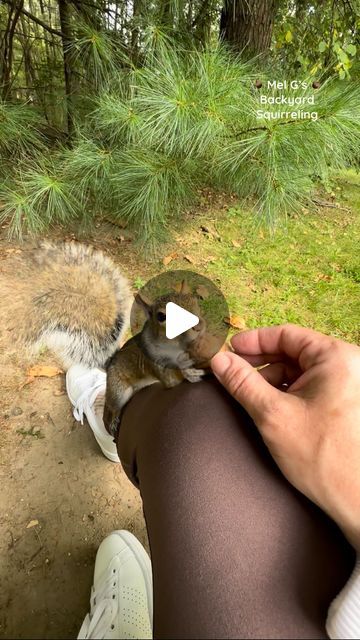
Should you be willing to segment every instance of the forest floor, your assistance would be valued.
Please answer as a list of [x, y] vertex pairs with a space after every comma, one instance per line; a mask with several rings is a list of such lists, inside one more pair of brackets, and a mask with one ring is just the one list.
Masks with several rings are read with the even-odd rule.
[[[6, 638], [75, 638], [87, 609], [96, 550], [102, 538], [115, 528], [128, 528], [147, 546], [140, 498], [120, 467], [103, 458], [88, 426], [74, 421], [64, 386], [64, 376], [37, 377], [26, 384], [28, 363], [13, 347], [13, 333], [3, 327], [0, 344], [2, 357], [1, 380], [0, 480], [1, 487], [0, 536], [1, 579], [0, 600], [0, 636]], [[240, 328], [290, 321], [310, 326], [354, 342], [359, 342], [360, 292], [360, 179], [354, 172], [347, 172], [338, 177], [333, 195], [319, 195], [319, 200], [328, 204], [292, 217], [274, 234], [253, 224], [249, 211], [228, 197], [203, 192], [197, 207], [187, 212], [181, 223], [175, 224], [173, 238], [163, 247], [161, 258], [147, 259], [134, 243], [131, 232], [106, 221], [97, 223], [91, 231], [59, 230], [47, 234], [48, 239], [72, 238], [91, 243], [107, 252], [123, 267], [135, 289], [140, 287], [152, 276], [169, 269], [191, 269], [210, 277], [225, 293], [234, 323]], [[2, 228], [0, 238], [0, 273], [5, 274], [13, 253], [29, 251], [34, 242], [26, 239], [21, 243], [7, 241], [7, 228]], [[52, 354], [44, 353], [30, 364], [56, 365]]]

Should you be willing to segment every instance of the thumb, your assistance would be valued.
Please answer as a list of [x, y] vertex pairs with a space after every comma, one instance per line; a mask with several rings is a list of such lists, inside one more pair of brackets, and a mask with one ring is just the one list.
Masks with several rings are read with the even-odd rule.
[[266, 414], [273, 413], [274, 409], [274, 405], [278, 405], [283, 398], [284, 394], [267, 382], [259, 372], [255, 369], [245, 360], [236, 354], [229, 352], [220, 352], [213, 357], [211, 361], [211, 366], [214, 373], [220, 382], [229, 392], [245, 409], [255, 422], [261, 424]]

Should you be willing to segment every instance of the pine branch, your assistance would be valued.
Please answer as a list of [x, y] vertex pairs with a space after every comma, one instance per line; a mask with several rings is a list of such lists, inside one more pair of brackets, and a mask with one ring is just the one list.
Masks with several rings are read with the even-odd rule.
[[333, 203], [319, 199], [320, 198], [313, 197], [312, 200], [313, 203], [321, 207], [328, 208], [337, 208], [335, 209], [346, 211], [347, 213], [351, 212], [351, 209], [347, 207], [343, 207], [341, 206], [337, 203]]

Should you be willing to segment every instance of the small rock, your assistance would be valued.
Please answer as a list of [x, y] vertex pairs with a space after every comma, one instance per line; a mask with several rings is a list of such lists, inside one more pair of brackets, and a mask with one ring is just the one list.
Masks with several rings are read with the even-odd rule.
[[14, 416], [18, 416], [24, 413], [20, 406], [16, 406], [11, 409], [11, 415]]

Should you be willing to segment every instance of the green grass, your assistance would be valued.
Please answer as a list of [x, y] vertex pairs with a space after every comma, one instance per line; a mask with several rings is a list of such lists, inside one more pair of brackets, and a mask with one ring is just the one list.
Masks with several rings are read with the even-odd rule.
[[[180, 241], [179, 257], [171, 262], [168, 268], [175, 269], [183, 265], [183, 255], [190, 254], [193, 260], [191, 268], [213, 279], [221, 288], [227, 299], [231, 312], [241, 316], [248, 327], [291, 322], [305, 325], [353, 342], [360, 342], [360, 178], [353, 170], [341, 173], [336, 182], [336, 194], [342, 208], [321, 208], [313, 212], [306, 211], [289, 219], [287, 225], [275, 232], [255, 226], [250, 212], [238, 206], [219, 211], [215, 210], [191, 217], [187, 225], [179, 228], [179, 238], [185, 238], [185, 243]], [[210, 234], [205, 234], [200, 231], [201, 224], [210, 228]], [[169, 253], [177, 248], [170, 246]], [[323, 197], [332, 203], [329, 196]]]

